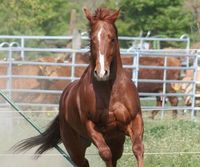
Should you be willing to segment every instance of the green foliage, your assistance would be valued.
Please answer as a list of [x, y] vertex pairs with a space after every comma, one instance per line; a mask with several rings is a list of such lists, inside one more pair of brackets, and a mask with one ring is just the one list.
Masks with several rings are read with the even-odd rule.
[[15, 35], [63, 35], [67, 33], [69, 23], [71, 8], [79, 8], [79, 6], [69, 1], [61, 0], [57, 0], [48, 2], [48, 4], [46, 0], [11, 0], [9, 1], [5, 0], [1, 0], [0, 7], [0, 21], [1, 25], [0, 30], [0, 34]]
[[183, 4], [186, 0], [138, 0], [107, 0], [109, 1], [101, 0], [98, 1], [94, 0], [88, 0], [84, 1], [78, 0], [56, 0], [52, 1], [40, 0], [0, 0], [0, 34], [7, 35], [68, 35], [70, 18], [70, 13], [72, 9], [77, 9], [77, 28], [83, 31], [87, 31], [86, 25], [87, 21], [84, 17], [82, 10], [84, 6], [91, 8], [93, 10], [101, 5], [107, 7], [118, 9], [119, 7], [121, 10], [121, 16], [117, 23], [118, 30], [120, 35], [138, 36], [141, 32], [146, 33], [151, 30], [151, 36], [164, 35], [171, 37], [176, 37], [186, 33], [190, 33], [190, 30], [194, 23], [191, 12], [186, 11]]
[[184, 0], [164, 0], [166, 1], [160, 0], [126, 0], [120, 1], [117, 5], [113, 5], [113, 0], [111, 0], [107, 3], [112, 7], [121, 9], [121, 17], [118, 23], [119, 31], [120, 34], [124, 34], [132, 36], [138, 36], [142, 32], [147, 33], [145, 32], [151, 31], [151, 36], [160, 35], [164, 35], [172, 37], [176, 37], [186, 33], [190, 33], [190, 27], [193, 23], [192, 19], [192, 15], [184, 10], [183, 7]]

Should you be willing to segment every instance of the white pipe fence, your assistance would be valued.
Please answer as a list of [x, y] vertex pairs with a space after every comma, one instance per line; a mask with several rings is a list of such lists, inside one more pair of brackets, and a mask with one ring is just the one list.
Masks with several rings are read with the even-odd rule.
[[[163, 100], [161, 107], [152, 106], [148, 106], [142, 105], [142, 109], [148, 111], [153, 109], [156, 110], [162, 110], [161, 117], [164, 117], [164, 111], [173, 109], [182, 110], [184, 109], [191, 110], [191, 118], [194, 119], [195, 111], [200, 110], [200, 106], [195, 106], [195, 99], [200, 96], [196, 94], [196, 84], [200, 84], [196, 80], [198, 65], [199, 52], [194, 50], [189, 49], [190, 42], [189, 38], [158, 38], [154, 37], [150, 38], [130, 37], [119, 37], [119, 41], [129, 41], [133, 43], [133, 41], [139, 41], [140, 43], [156, 41], [163, 42], [176, 42], [183, 46], [181, 49], [170, 49], [166, 50], [160, 49], [151, 49], [145, 50], [142, 48], [135, 48], [133, 45], [128, 48], [121, 48], [120, 51], [122, 56], [127, 55], [132, 56], [133, 60], [132, 64], [125, 64], [124, 67], [132, 70], [132, 79], [135, 83], [137, 85], [142, 82], [145, 83], [163, 83], [163, 88], [162, 92], [156, 93], [152, 93], [140, 92], [140, 96], [148, 96], [152, 98], [141, 99], [145, 101], [151, 99], [156, 96], [160, 96], [165, 99], [169, 96], [176, 96], [180, 98], [184, 96], [192, 96], [192, 106], [177, 105], [179, 106], [170, 106], [165, 104], [165, 100]], [[60, 95], [62, 91], [60, 90], [50, 90], [43, 88], [28, 89], [26, 88], [13, 88], [12, 83], [14, 79], [19, 79], [23, 80], [28, 79], [34, 79], [51, 81], [60, 80], [69, 81], [73, 81], [79, 79], [75, 74], [75, 70], [78, 68], [87, 66], [87, 64], [79, 63], [81, 64], [76, 63], [76, 53], [88, 53], [89, 49], [85, 46], [84, 48], [77, 49], [62, 47], [63, 48], [49, 47], [38, 46], [37, 41], [34, 45], [36, 46], [29, 46], [29, 43], [35, 40], [41, 41], [44, 40], [64, 40], [66, 44], [68, 41], [73, 40], [73, 36], [69, 36], [65, 37], [61, 36], [0, 36], [0, 55], [2, 58], [0, 61], [0, 67], [8, 65], [7, 74], [0, 74], [0, 80], [6, 80], [7, 84], [7, 87], [3, 88], [2, 87], [3, 91], [8, 93], [11, 98], [13, 93], [25, 93], [34, 94], [38, 93], [56, 95]], [[18, 66], [20, 65], [43, 66], [41, 67], [49, 66], [56, 67], [54, 66], [66, 67], [70, 67], [71, 71], [69, 76], [55, 76], [33, 75], [29, 75], [13, 74], [13, 66]], [[170, 70], [175, 70], [175, 69], [183, 71], [188, 70], [193, 70], [194, 72], [193, 81], [171, 80], [167, 80], [167, 71]], [[35, 58], [30, 58], [36, 56], [41, 57], [44, 53], [47, 55], [52, 55], [56, 57], [60, 54], [72, 54], [71, 62], [55, 63], [57, 62], [41, 62], [35, 61]], [[180, 93], [181, 92], [173, 93], [166, 93], [166, 84], [170, 84], [173, 83], [189, 83], [193, 85], [192, 93], [188, 94]], [[153, 69], [164, 70], [164, 75], [162, 80], [152, 79], [138, 79], [138, 72], [140, 68], [147, 69]], [[153, 66], [139, 65], [139, 60], [141, 56], [160, 57], [164, 57], [164, 66]], [[59, 105], [55, 103], [48, 104], [40, 102], [36, 103], [31, 102], [17, 102], [19, 106], [38, 107], [40, 106], [45, 107], [56, 107]], [[178, 57], [183, 59], [183, 66], [179, 67], [167, 66], [167, 61], [168, 57]], [[86, 36], [82, 36], [80, 39], [84, 41], [90, 39]], [[20, 56], [20, 60], [15, 60], [16, 55]], [[1, 103], [2, 106], [6, 104]], [[189, 66], [189, 63], [193, 65]]]

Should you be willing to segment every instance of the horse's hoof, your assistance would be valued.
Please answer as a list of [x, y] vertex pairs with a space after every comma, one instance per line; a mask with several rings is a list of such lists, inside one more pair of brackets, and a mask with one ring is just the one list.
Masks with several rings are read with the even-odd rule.
[[85, 159], [83, 167], [89, 167], [89, 163], [87, 159]]
[[177, 114], [175, 113], [173, 113], [172, 117], [173, 119], [177, 119]]

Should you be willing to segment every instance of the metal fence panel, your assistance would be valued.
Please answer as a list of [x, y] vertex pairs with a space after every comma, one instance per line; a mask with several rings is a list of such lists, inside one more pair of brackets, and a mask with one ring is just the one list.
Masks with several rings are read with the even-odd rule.
[[[59, 97], [63, 89], [58, 89], [54, 85], [55, 83], [59, 84], [62, 82], [66, 82], [66, 84], [79, 78], [81, 76], [76, 74], [78, 70], [86, 68], [88, 62], [84, 61], [78, 62], [79, 54], [84, 57], [88, 53], [89, 49], [86, 45], [79, 49], [67, 48], [67, 44], [74, 37], [70, 36], [66, 37], [53, 36], [0, 36], [0, 41], [3, 41], [0, 45], [0, 53], [1, 59], [0, 63], [1, 71], [0, 76], [2, 84], [0, 88], [5, 92], [20, 106], [25, 110], [43, 110], [57, 108]], [[129, 58], [128, 63], [124, 63], [124, 68], [131, 70], [132, 79], [137, 86], [141, 83], [147, 83], [151, 84], [156, 83], [162, 83], [163, 87], [162, 91], [154, 93], [150, 92], [140, 92], [141, 97], [147, 96], [150, 98], [141, 98], [142, 106], [143, 111], [156, 110], [162, 110], [161, 118], [163, 118], [166, 110], [171, 110], [175, 109], [180, 110], [186, 109], [191, 111], [191, 117], [194, 118], [195, 112], [199, 107], [195, 105], [195, 100], [198, 96], [196, 93], [196, 80], [198, 68], [198, 57], [199, 53], [189, 49], [190, 42], [188, 38], [146, 38], [124, 37], [118, 37], [122, 41], [129, 41], [132, 45], [128, 48], [120, 48], [122, 58]], [[184, 48], [178, 49], [149, 49], [137, 48], [134, 43], [139, 43], [150, 42], [148, 41], [171, 42], [181, 42]], [[188, 69], [193, 70], [193, 80], [189, 81], [175, 80], [167, 80], [167, 72], [171, 70], [180, 70], [182, 74]], [[172, 93], [166, 92], [167, 85], [174, 83], [190, 83], [194, 89], [188, 95], [181, 92], [176, 92]], [[143, 79], [139, 78], [138, 73], [140, 69], [161, 70], [163, 71], [163, 79]], [[180, 104], [177, 106], [170, 106], [166, 102], [168, 96], [176, 96], [180, 99], [185, 95], [191, 96], [192, 100], [191, 106], [185, 106], [184, 104]], [[146, 57], [161, 57], [165, 60], [163, 66], [145, 65], [139, 64], [140, 59], [145, 56]], [[67, 72], [60, 75], [47, 74], [40, 70], [48, 67], [57, 69], [60, 68], [68, 68]], [[182, 66], [177, 67], [173, 66], [168, 66], [167, 62], [170, 57], [180, 58], [182, 61]], [[68, 57], [68, 59], [62, 62], [50, 61], [40, 61], [40, 58], [47, 57], [54, 57], [54, 61], [58, 57]], [[61, 41], [66, 44], [65, 46], [60, 48], [53, 45], [51, 40]], [[157, 96], [162, 97], [162, 104], [159, 108], [155, 106], [155, 97]], [[82, 41], [88, 41], [88, 37], [82, 37]], [[27, 81], [28, 86], [24, 87], [22, 86]], [[2, 107], [8, 104], [1, 103]], [[25, 70], [20, 72], [21, 68]], [[36, 84], [31, 87], [34, 82]], [[150, 104], [146, 104], [153, 100]]]

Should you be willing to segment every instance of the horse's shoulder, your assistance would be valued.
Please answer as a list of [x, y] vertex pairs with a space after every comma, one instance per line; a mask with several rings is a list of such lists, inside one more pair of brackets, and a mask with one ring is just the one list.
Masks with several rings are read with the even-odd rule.
[[[74, 80], [76, 81], [71, 82], [67, 85], [66, 86], [64, 90], [63, 89], [63, 94], [65, 94], [69, 92], [73, 89], [78, 86], [79, 82], [79, 80]], [[76, 88], [75, 90], [77, 90]]]
[[119, 101], [118, 101], [114, 103], [112, 107], [112, 112], [114, 113], [116, 120], [122, 123], [127, 123], [125, 122], [130, 121], [131, 116], [130, 112], [124, 103], [123, 103]]

